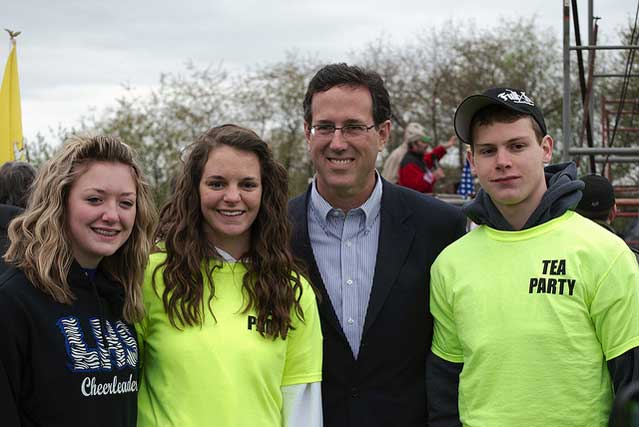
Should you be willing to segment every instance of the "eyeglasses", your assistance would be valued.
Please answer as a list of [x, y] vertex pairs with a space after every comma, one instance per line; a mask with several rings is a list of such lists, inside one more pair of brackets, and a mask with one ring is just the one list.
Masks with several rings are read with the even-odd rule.
[[375, 127], [375, 124], [368, 126], [361, 124], [349, 124], [341, 127], [337, 127], [331, 124], [322, 124], [311, 126], [311, 135], [316, 138], [326, 139], [332, 137], [337, 129], [341, 132], [343, 137], [353, 138], [362, 137], [371, 129]]

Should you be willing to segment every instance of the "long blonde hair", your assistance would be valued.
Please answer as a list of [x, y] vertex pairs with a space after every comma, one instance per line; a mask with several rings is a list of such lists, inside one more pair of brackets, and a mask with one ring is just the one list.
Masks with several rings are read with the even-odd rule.
[[150, 193], [149, 186], [134, 158], [133, 150], [117, 138], [106, 136], [75, 136], [70, 139], [56, 156], [41, 167], [33, 184], [33, 191], [26, 210], [11, 222], [8, 232], [11, 243], [3, 259], [22, 270], [33, 285], [60, 303], [71, 304], [75, 297], [68, 283], [68, 274], [74, 258], [72, 253], [67, 223], [67, 202], [71, 186], [91, 162], [100, 161], [126, 164], [130, 167], [136, 186], [136, 215], [133, 229], [127, 241], [113, 255], [103, 258], [99, 268], [124, 287], [125, 295], [123, 318], [130, 322], [140, 320], [144, 313], [141, 288], [145, 269], [152, 244], [151, 239], [157, 220], [157, 214]]

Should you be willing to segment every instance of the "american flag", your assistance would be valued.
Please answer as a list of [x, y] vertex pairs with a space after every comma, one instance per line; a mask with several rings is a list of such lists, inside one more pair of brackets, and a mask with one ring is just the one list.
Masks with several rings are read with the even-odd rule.
[[470, 164], [467, 159], [461, 175], [461, 180], [457, 190], [457, 194], [461, 195], [467, 198], [475, 193], [474, 183], [474, 179], [471, 172]]

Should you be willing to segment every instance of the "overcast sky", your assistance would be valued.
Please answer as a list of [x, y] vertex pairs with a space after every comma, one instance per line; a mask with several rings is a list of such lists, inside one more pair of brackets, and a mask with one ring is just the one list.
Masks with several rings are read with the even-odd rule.
[[[388, 0], [331, 0], [317, 1], [293, 0], [170, 0], [105, 1], [85, 0], [6, 0], [0, 8], [0, 27], [23, 31], [18, 40], [18, 58], [22, 99], [23, 127], [25, 136], [30, 139], [39, 131], [45, 133], [49, 127], [76, 125], [80, 117], [92, 109], [100, 111], [112, 103], [123, 91], [122, 86], [128, 85], [143, 91], [158, 84], [160, 73], [181, 71], [188, 60], [201, 65], [222, 63], [225, 68], [240, 71], [249, 66], [283, 60], [287, 51], [307, 52], [327, 61], [348, 61], [348, 52], [359, 49], [382, 34], [389, 36], [394, 43], [408, 41], [419, 32], [440, 26], [452, 19], [458, 24], [473, 20], [478, 27], [492, 27], [500, 17], [509, 18], [536, 16], [541, 30], [554, 32], [559, 41], [562, 36], [562, 0], [523, 1], [513, 0], [403, 0], [392, 2]], [[609, 43], [618, 42], [617, 34], [620, 27], [634, 19], [636, 8], [635, 0], [594, 0], [594, 15], [602, 17], [599, 32]], [[10, 47], [7, 34], [0, 35], [0, 62], [3, 70]], [[585, 24], [587, 1], [579, 0], [582, 36], [586, 41]]]

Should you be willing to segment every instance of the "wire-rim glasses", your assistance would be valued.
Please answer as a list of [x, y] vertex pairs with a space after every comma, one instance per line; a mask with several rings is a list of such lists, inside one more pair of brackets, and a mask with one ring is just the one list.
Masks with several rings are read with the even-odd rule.
[[368, 126], [364, 124], [349, 124], [339, 127], [332, 124], [319, 124], [311, 126], [310, 133], [315, 138], [327, 139], [332, 137], [337, 129], [341, 132], [343, 137], [350, 138], [354, 138], [363, 137], [370, 129], [375, 128], [375, 124]]

